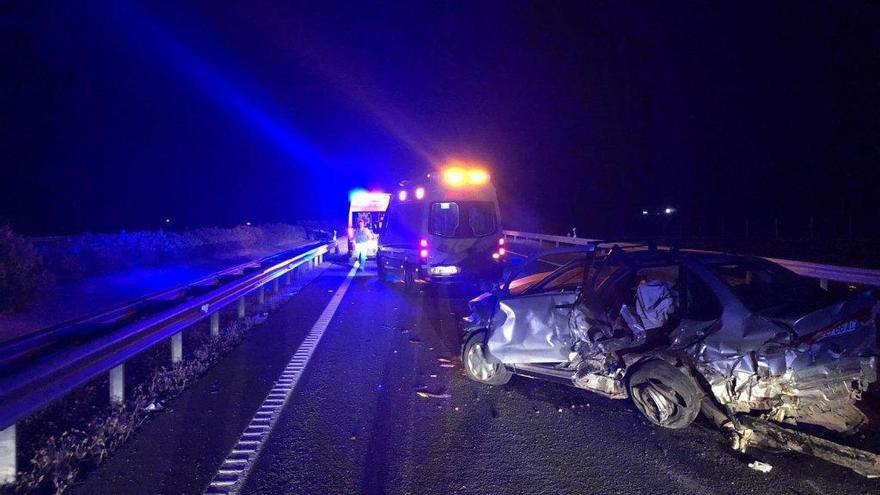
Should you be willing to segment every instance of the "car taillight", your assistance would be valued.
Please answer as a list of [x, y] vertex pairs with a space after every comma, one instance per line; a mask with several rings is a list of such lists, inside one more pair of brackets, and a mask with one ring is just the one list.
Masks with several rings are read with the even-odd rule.
[[419, 255], [421, 259], [427, 259], [429, 254], [427, 247], [428, 247], [428, 241], [425, 239], [421, 239], [419, 243], [420, 251], [419, 250]]
[[498, 253], [501, 257], [502, 256], [506, 254], [506, 252], [505, 248], [501, 247], [503, 248], [499, 248]]
[[505, 239], [503, 238], [499, 238], [498, 242], [499, 246], [504, 246], [505, 244]]
[[420, 242], [420, 247], [422, 248], [426, 248], [428, 245], [428, 241], [425, 239], [421, 239]]
[[424, 259], [428, 258], [428, 250], [426, 249], [421, 249], [420, 252], [420, 256], [423, 260]]

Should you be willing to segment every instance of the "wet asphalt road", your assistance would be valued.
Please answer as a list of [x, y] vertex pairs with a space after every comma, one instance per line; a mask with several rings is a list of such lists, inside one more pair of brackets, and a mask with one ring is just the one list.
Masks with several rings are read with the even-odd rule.
[[[369, 272], [356, 277], [248, 478], [243, 491], [248, 494], [327, 493], [701, 493], [714, 494], [755, 493], [880, 493], [880, 480], [867, 480], [849, 471], [805, 456], [755, 454], [774, 468], [767, 474], [754, 471], [727, 447], [726, 437], [701, 421], [683, 431], [658, 430], [643, 420], [628, 401], [613, 401], [577, 389], [515, 377], [507, 386], [489, 387], [466, 380], [460, 367], [457, 319], [465, 313], [465, 297], [443, 291], [407, 295], [398, 287], [381, 283]], [[273, 315], [223, 361], [151, 422], [73, 493], [200, 493], [308, 329], [345, 276], [345, 266], [330, 266], [323, 275]], [[421, 388], [446, 398], [420, 398], [415, 392]], [[454, 367], [443, 367], [440, 359], [452, 360]]]

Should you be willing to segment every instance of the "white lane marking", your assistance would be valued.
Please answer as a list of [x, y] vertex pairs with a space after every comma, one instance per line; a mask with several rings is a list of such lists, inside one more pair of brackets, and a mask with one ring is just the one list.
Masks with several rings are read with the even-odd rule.
[[523, 254], [512, 251], [508, 249], [506, 251], [507, 253], [522, 257], [528, 257], [528, 256]]
[[243, 486], [249, 472], [255, 463], [283, 408], [293, 391], [309, 360], [337, 310], [358, 269], [352, 268], [299, 347], [257, 411], [238, 441], [221, 465], [211, 482], [205, 490], [205, 494], [238, 494]]

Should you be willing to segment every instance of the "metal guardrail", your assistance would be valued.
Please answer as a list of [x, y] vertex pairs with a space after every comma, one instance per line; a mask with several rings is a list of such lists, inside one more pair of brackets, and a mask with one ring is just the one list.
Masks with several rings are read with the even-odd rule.
[[[880, 286], [880, 270], [822, 264], [810, 262], [771, 258], [765, 258], [787, 268], [798, 274], [809, 277], [819, 279], [823, 287], [827, 287], [827, 282], [831, 281], [862, 285]], [[508, 230], [503, 230], [504, 235], [512, 240], [520, 240], [535, 241], [540, 244], [547, 243], [558, 245], [582, 245], [603, 241], [599, 239], [578, 238]]]
[[[318, 266], [328, 251], [329, 245], [321, 242], [226, 269], [191, 283], [136, 300], [92, 316], [54, 326], [33, 334], [0, 344], [0, 444], [8, 443], [11, 430], [13, 453], [15, 424], [21, 419], [37, 411], [104, 373], [110, 373], [110, 399], [121, 404], [124, 400], [124, 365], [126, 361], [170, 338], [171, 342], [171, 362], [182, 360], [182, 331], [209, 317], [212, 336], [219, 335], [219, 311], [233, 303], [238, 303], [238, 318], [245, 318], [245, 297], [256, 290], [261, 303], [264, 298], [266, 284], [273, 282], [275, 291], [279, 289], [281, 277], [287, 275], [286, 283], [290, 283], [290, 275], [302, 266]], [[0, 452], [0, 457], [8, 457], [8, 452]]]

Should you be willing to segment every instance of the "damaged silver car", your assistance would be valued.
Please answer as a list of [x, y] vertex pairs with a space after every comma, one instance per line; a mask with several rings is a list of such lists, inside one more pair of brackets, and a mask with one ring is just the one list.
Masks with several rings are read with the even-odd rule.
[[816, 425], [820, 431], [852, 432], [868, 421], [859, 405], [861, 396], [877, 378], [877, 327], [878, 301], [873, 292], [834, 294], [776, 264], [759, 258], [658, 249], [648, 246], [587, 246], [542, 252], [509, 271], [495, 289], [470, 301], [473, 314], [465, 319], [462, 358], [467, 375], [480, 383], [504, 385], [513, 374], [560, 382], [616, 399], [629, 399], [653, 423], [666, 428], [685, 428], [701, 413], [731, 433], [734, 448], [744, 452], [750, 445], [804, 452], [850, 468], [866, 476], [880, 476], [880, 455], [831, 442], [822, 435], [805, 433], [798, 425]]

